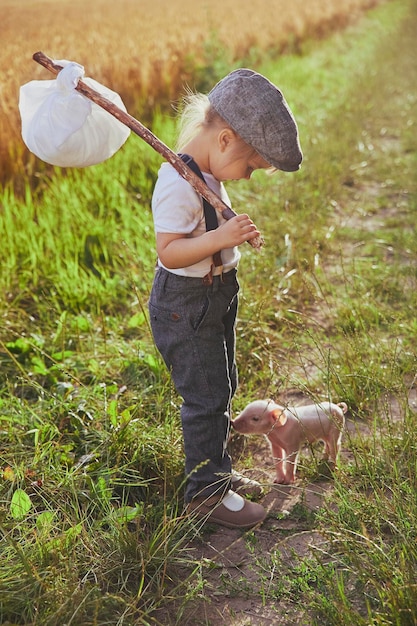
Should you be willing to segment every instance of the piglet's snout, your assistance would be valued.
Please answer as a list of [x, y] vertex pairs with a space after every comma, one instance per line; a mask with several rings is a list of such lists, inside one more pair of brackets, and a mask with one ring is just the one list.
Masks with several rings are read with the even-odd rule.
[[250, 420], [246, 419], [245, 418], [241, 420], [238, 418], [231, 423], [235, 431], [240, 434], [247, 435], [255, 434], [259, 434], [263, 431], [259, 431], [258, 427]]
[[244, 424], [245, 423], [238, 419], [237, 417], [236, 419], [231, 421], [231, 425], [232, 427], [236, 432], [243, 433], [245, 432]]

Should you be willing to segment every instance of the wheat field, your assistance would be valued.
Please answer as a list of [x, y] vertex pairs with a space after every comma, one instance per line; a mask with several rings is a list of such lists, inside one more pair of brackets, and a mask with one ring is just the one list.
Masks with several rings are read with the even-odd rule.
[[82, 0], [0, 0], [1, 18], [0, 22], [1, 58], [0, 89], [0, 132], [2, 139], [0, 149], [0, 181], [4, 183], [25, 170], [29, 156], [20, 136], [20, 119], [18, 111], [19, 87], [32, 79], [52, 79], [47, 71], [32, 60], [32, 54], [40, 49], [55, 60], [68, 59], [85, 65], [86, 74], [120, 93], [129, 111], [137, 115], [136, 104], [146, 102], [148, 110], [162, 97], [175, 98], [181, 86], [190, 80], [196, 67], [201, 69], [210, 64], [212, 54], [227, 56], [226, 63], [250, 58], [251, 51], [283, 51], [310, 37], [320, 37], [353, 21], [364, 11], [382, 2], [378, 0], [257, 0], [248, 3], [235, 0], [214, 0], [198, 3], [187, 0], [92, 0], [87, 4]]

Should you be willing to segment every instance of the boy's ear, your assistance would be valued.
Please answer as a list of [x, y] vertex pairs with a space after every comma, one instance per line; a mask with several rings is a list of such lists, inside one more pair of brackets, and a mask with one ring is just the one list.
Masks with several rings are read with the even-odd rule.
[[223, 128], [219, 133], [218, 137], [219, 147], [221, 152], [222, 152], [228, 148], [234, 136], [233, 131], [230, 130], [232, 129], [227, 128]]
[[273, 419], [276, 423], [277, 425], [281, 426], [285, 425], [285, 424], [287, 420], [287, 415], [286, 415], [284, 410], [280, 408], [274, 408], [276, 409], [272, 409], [270, 413]]

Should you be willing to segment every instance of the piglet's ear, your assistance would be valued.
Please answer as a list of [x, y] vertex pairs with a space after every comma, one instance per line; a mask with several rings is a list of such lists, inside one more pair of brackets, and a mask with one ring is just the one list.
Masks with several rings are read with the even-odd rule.
[[282, 426], [286, 423], [287, 419], [287, 416], [282, 408], [278, 408], [271, 410], [271, 415], [276, 423], [277, 425]]

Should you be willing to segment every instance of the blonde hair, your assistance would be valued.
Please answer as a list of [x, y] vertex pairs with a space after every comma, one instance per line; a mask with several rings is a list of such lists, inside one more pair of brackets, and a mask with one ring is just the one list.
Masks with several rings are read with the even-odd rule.
[[214, 125], [218, 124], [219, 126], [228, 127], [227, 123], [217, 113], [212, 107], [210, 103], [207, 95], [200, 93], [196, 93], [188, 91], [183, 99], [182, 106], [179, 111], [178, 128], [178, 133], [176, 145], [176, 150], [180, 152], [183, 147], [196, 136], [203, 126]]
[[[244, 141], [217, 112], [212, 106], [207, 95], [190, 91], [187, 91], [182, 102], [182, 106], [178, 111], [179, 115], [178, 122], [178, 132], [175, 150], [180, 153], [184, 146], [194, 138], [202, 128], [212, 126], [220, 130], [224, 128], [230, 129], [241, 142], [240, 151], [243, 154], [257, 153], [255, 149]], [[270, 167], [268, 171], [274, 171], [277, 169]]]

